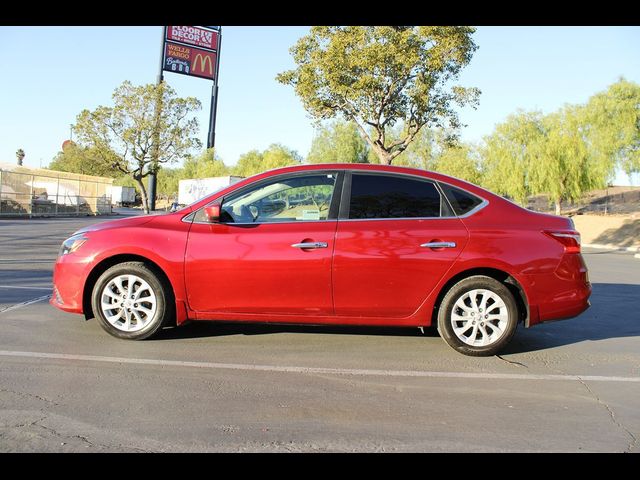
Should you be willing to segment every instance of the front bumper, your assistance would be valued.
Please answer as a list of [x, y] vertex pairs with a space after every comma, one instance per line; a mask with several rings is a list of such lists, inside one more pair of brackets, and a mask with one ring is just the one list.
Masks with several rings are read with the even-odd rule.
[[53, 280], [54, 287], [52, 296], [50, 300], [50, 304], [66, 312], [83, 314], [83, 297], [84, 287], [87, 276], [88, 264], [86, 260], [73, 254], [69, 254], [58, 258], [54, 267]]

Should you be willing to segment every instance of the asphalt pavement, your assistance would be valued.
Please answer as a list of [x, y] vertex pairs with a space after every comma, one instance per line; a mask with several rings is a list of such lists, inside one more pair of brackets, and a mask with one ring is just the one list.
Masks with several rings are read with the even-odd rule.
[[484, 358], [465, 357], [452, 350], [431, 330], [423, 334], [415, 329], [241, 325], [201, 322], [162, 331], [158, 339], [139, 342], [118, 340], [104, 333], [96, 321], [59, 311], [49, 305], [52, 267], [61, 241], [81, 226], [106, 219], [92, 217], [77, 219], [0, 219], [0, 452], [334, 452], [452, 452], [638, 452], [640, 448], [640, 288], [640, 261], [630, 253], [589, 250], [584, 253], [593, 286], [592, 307], [578, 318], [518, 330], [509, 348], [499, 356]]

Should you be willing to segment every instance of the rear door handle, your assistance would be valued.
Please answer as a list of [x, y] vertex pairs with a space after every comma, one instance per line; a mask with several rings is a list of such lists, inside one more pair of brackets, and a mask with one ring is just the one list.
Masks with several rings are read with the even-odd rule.
[[457, 243], [453, 242], [429, 242], [427, 243], [421, 244], [420, 247], [429, 248], [455, 248]]
[[328, 243], [324, 242], [304, 242], [300, 243], [295, 243], [291, 245], [291, 247], [303, 249], [309, 249], [326, 248], [328, 247]]

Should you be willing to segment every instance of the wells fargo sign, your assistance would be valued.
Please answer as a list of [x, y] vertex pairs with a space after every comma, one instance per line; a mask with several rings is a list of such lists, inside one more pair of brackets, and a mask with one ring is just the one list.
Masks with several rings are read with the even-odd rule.
[[216, 52], [212, 52], [167, 41], [165, 44], [163, 70], [186, 75], [199, 77], [214, 80], [216, 72]]
[[214, 30], [209, 30], [201, 27], [193, 26], [168, 26], [166, 30], [166, 40], [182, 43], [211, 50], [218, 50], [218, 31]]

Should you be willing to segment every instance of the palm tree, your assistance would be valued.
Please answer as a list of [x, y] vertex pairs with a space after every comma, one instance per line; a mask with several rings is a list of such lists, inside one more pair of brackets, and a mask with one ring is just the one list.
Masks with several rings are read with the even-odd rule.
[[16, 151], [16, 154], [18, 166], [22, 166], [24, 157], [25, 157], [25, 153], [23, 149], [22, 150], [21, 148]]

